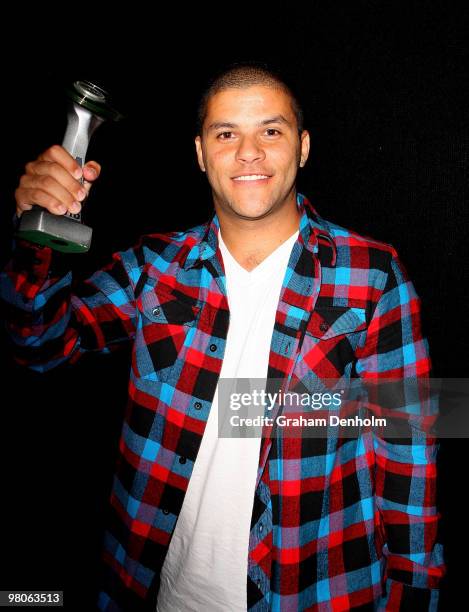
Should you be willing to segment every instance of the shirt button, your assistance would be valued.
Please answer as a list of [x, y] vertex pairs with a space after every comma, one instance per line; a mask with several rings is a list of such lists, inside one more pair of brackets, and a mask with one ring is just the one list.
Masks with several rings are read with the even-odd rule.
[[152, 310], [152, 314], [155, 316], [159, 316], [161, 311], [160, 307], [156, 307]]
[[165, 508], [163, 509], [162, 510], [163, 514], [167, 515], [168, 513], [169, 515], [169, 510]]
[[210, 347], [209, 346], [211, 352], [215, 352], [217, 349], [217, 345], [215, 344], [211, 344]]
[[201, 402], [197, 401], [194, 404], [195, 409], [199, 410], [203, 407], [202, 406]]
[[257, 586], [260, 587], [261, 585], [261, 581], [259, 578], [257, 581]]
[[186, 463], [187, 459], [185, 457], [181, 456], [179, 459], [179, 463], [184, 464]]
[[325, 332], [329, 329], [329, 325], [325, 322], [321, 322], [319, 326], [319, 329], [324, 332]]
[[261, 523], [258, 528], [259, 529], [259, 533], [262, 533], [263, 529], [263, 524]]

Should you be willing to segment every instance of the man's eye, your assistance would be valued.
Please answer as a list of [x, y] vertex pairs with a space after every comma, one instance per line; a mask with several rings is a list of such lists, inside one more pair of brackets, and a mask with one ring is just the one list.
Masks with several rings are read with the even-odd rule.
[[219, 134], [218, 134], [217, 138], [221, 140], [226, 140], [230, 138], [232, 134], [232, 132], [228, 131], [226, 131]]
[[280, 131], [274, 128], [268, 128], [266, 131], [268, 136], [274, 136], [281, 133], [280, 132]]

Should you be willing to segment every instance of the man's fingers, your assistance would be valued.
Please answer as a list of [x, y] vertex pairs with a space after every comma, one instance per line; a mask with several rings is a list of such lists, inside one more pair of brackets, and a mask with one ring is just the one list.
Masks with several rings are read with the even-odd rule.
[[83, 168], [83, 176], [85, 181], [89, 182], [93, 182], [99, 177], [101, 170], [101, 165], [96, 162], [92, 161], [87, 163]]
[[25, 165], [25, 173], [21, 176], [18, 188], [15, 192], [18, 214], [30, 209], [32, 205], [36, 204], [45, 208], [54, 214], [64, 214], [67, 210], [72, 213], [78, 213], [81, 209], [81, 203], [87, 198], [93, 182], [99, 177], [101, 170], [101, 165], [94, 161], [87, 162], [83, 169], [64, 148], [59, 145], [54, 145], [38, 156], [36, 160]]
[[87, 195], [88, 195], [92, 186], [94, 182], [99, 176], [101, 171], [101, 167], [98, 163], [93, 161], [94, 162], [88, 162], [83, 168], [83, 187], [85, 188]]
[[36, 204], [46, 209], [53, 214], [62, 215], [67, 211], [67, 207], [59, 200], [48, 193], [38, 188], [28, 189], [19, 187], [15, 192], [15, 196], [17, 205], [17, 211], [18, 217], [24, 211], [30, 209], [33, 204]]
[[[75, 189], [73, 193], [69, 191], [50, 174], [44, 174], [42, 175], [22, 175], [20, 182], [20, 188], [25, 190], [19, 194], [22, 198], [22, 201], [29, 204], [37, 204], [42, 205], [49, 209], [49, 205], [55, 208], [57, 202], [63, 205], [71, 212], [78, 212], [79, 208], [74, 203], [82, 201], [86, 198], [86, 191], [81, 184], [75, 181], [79, 187], [78, 191]], [[41, 199], [39, 200], [35, 199], [37, 194]], [[50, 196], [50, 200], [46, 200], [45, 196]]]
[[17, 203], [16, 210], [16, 215], [20, 218], [22, 214], [24, 211], [31, 210], [33, 206], [25, 203], [22, 203], [16, 196], [16, 191], [15, 194], [16, 199]]
[[[74, 201], [82, 201], [86, 196], [82, 184], [71, 176], [69, 172], [57, 163], [46, 161], [40, 161], [27, 168], [27, 174], [20, 179], [20, 185], [29, 186], [34, 179], [34, 185], [38, 185], [42, 187], [47, 191], [50, 189], [55, 189], [57, 193], [50, 192], [60, 198], [61, 187], [69, 194], [68, 200], [72, 197]], [[63, 203], [67, 204], [65, 199]]]
[[53, 145], [39, 155], [38, 159], [39, 161], [54, 162], [62, 166], [77, 179], [82, 178], [82, 168], [66, 149], [59, 145]]

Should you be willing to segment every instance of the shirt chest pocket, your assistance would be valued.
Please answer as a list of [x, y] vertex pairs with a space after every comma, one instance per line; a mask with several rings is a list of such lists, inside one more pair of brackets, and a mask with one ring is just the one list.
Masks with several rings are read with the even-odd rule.
[[309, 371], [322, 378], [334, 379], [350, 373], [355, 357], [355, 350], [367, 332], [366, 309], [342, 307], [317, 307], [312, 314], [305, 331], [302, 348], [302, 360], [307, 366]]
[[134, 348], [133, 361], [134, 372], [139, 376], [153, 378], [164, 381], [181, 369], [183, 364], [183, 355], [189, 344], [190, 334], [196, 325], [200, 307], [189, 297], [173, 292], [170, 287], [156, 285], [148, 289], [144, 290], [136, 301], [140, 316], [140, 324]]
[[325, 341], [340, 336], [361, 331], [367, 328], [365, 309], [359, 308], [337, 307], [319, 307], [313, 311], [306, 329], [306, 333], [319, 340]]

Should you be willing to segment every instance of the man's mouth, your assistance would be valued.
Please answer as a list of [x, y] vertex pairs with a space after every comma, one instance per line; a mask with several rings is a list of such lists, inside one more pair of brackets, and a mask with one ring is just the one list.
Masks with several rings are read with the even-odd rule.
[[242, 175], [235, 177], [233, 177], [233, 180], [237, 182], [245, 182], [264, 181], [272, 177], [270, 175], [260, 174], [245, 174], [247, 175]]

